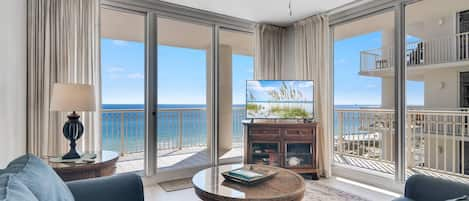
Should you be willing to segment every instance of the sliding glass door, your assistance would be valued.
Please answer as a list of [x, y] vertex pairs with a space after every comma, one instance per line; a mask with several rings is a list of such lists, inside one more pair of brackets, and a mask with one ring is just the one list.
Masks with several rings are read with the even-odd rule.
[[360, 168], [373, 173], [383, 173], [389, 175], [396, 175], [395, 164], [396, 136], [397, 132], [395, 115], [396, 107], [395, 99], [396, 95], [394, 68], [394, 36], [395, 30], [394, 23], [395, 13], [391, 11], [369, 16], [351, 22], [338, 25], [334, 27], [334, 132], [334, 163], [342, 166]]
[[219, 30], [219, 85], [219, 121], [220, 129], [218, 139], [218, 148], [219, 163], [238, 163], [242, 162], [244, 144], [243, 143], [243, 127], [242, 122], [246, 117], [245, 111], [246, 95], [246, 80], [252, 80], [254, 69], [254, 35], [249, 33], [224, 29]]
[[120, 154], [120, 158], [117, 167], [117, 173], [143, 170], [145, 121], [144, 110], [145, 93], [144, 80], [145, 58], [145, 14], [121, 10], [101, 8], [101, 77], [102, 83], [101, 87], [102, 97], [102, 149], [107, 150], [114, 151]]
[[417, 2], [406, 7], [406, 45], [405, 60], [407, 67], [407, 100], [408, 104], [407, 113], [408, 124], [406, 140], [407, 168], [413, 172], [427, 174], [444, 173], [451, 176], [444, 176], [451, 179], [455, 176], [469, 176], [469, 152], [468, 131], [469, 81], [469, 6], [466, 2], [455, 0], [440, 1], [436, 0], [426, 0]]
[[[144, 170], [146, 175], [167, 178], [183, 177], [191, 175], [202, 168], [219, 163], [238, 163], [242, 161], [243, 149], [241, 120], [244, 119], [245, 81], [253, 78], [254, 51], [253, 44], [252, 24], [234, 19], [227, 23], [220, 22], [220, 16], [211, 14], [203, 15], [184, 8], [169, 6], [162, 10], [155, 1], [147, 6], [135, 5], [131, 2], [125, 5], [104, 0], [101, 12], [101, 41], [103, 120], [103, 149], [119, 152], [121, 156], [117, 165], [117, 172], [139, 171]], [[240, 23], [235, 26], [232, 22]]]
[[210, 165], [211, 135], [210, 124], [211, 126], [210, 112], [213, 106], [210, 93], [212, 65], [212, 26], [168, 18], [158, 17], [157, 22], [157, 37], [158, 41], [157, 60], [157, 100], [158, 104], [157, 121], [157, 163], [158, 171], [170, 171], [202, 167]]

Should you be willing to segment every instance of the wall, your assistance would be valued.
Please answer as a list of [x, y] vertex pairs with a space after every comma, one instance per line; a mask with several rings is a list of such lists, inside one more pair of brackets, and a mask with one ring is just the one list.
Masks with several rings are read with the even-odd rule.
[[425, 108], [436, 108], [440, 109], [447, 108], [459, 108], [459, 94], [459, 89], [458, 78], [459, 74], [457, 70], [445, 69], [443, 70], [439, 70], [429, 71], [425, 72], [424, 77], [424, 92]]
[[0, 23], [2, 27], [0, 31], [0, 93], [2, 96], [0, 99], [0, 157], [0, 168], [2, 168], [12, 159], [26, 152], [26, 44], [27, 8], [26, 0], [2, 0], [0, 3]]

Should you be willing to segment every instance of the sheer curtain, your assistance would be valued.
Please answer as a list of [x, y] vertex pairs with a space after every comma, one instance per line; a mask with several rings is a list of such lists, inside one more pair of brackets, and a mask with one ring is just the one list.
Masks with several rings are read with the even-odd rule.
[[[91, 84], [95, 86], [96, 94], [96, 108], [100, 108], [100, 78], [99, 43], [99, 0], [34, 0], [28, 2], [28, 76], [28, 115], [27, 119], [28, 139], [28, 152], [41, 156], [62, 154], [68, 150], [68, 143], [62, 135], [62, 127], [67, 118], [65, 113], [49, 112], [51, 89], [55, 82]], [[89, 151], [100, 150], [100, 111], [89, 113], [81, 113], [81, 119], [85, 127], [84, 135], [77, 143], [77, 148], [82, 151]]]
[[332, 149], [333, 134], [332, 128], [333, 124], [332, 119], [332, 84], [331, 80], [332, 70], [330, 66], [329, 28], [327, 16], [313, 16], [304, 20], [295, 23], [293, 27], [294, 31], [294, 46], [296, 73], [296, 79], [314, 80], [315, 114], [319, 120], [318, 137], [319, 146], [318, 147], [319, 163], [321, 174], [327, 177], [331, 175]]
[[266, 79], [281, 79], [281, 71], [284, 63], [286, 36], [286, 29], [282, 27], [264, 24], [257, 24], [255, 34], [256, 35], [255, 39], [256, 47], [254, 78], [257, 80]]

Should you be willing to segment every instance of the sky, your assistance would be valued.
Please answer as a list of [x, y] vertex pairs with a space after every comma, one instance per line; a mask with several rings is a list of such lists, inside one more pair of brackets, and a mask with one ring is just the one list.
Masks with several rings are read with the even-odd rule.
[[[207, 63], [205, 50], [183, 48], [159, 45], [158, 48], [158, 104], [206, 104], [206, 72]], [[107, 39], [103, 38], [101, 41], [102, 79], [102, 100], [103, 104], [144, 104], [144, 47], [143, 43]], [[233, 104], [244, 104], [245, 100], [246, 80], [253, 80], [253, 69], [254, 61], [252, 56], [232, 55], [233, 89]]]
[[[159, 45], [158, 54], [158, 104], [206, 104], [206, 54], [205, 50], [183, 48]], [[144, 43], [108, 39], [103, 38], [101, 42], [102, 82], [102, 104], [144, 104]], [[376, 77], [360, 76], [360, 51], [381, 48], [381, 32], [375, 32], [334, 42], [334, 105], [381, 105], [381, 96], [387, 94], [381, 94], [381, 79]], [[245, 104], [246, 80], [253, 80], [254, 57], [233, 54], [232, 58], [233, 86], [233, 104]], [[407, 100], [409, 105], [423, 105], [424, 82], [408, 81]], [[416, 40], [410, 35], [407, 40]]]

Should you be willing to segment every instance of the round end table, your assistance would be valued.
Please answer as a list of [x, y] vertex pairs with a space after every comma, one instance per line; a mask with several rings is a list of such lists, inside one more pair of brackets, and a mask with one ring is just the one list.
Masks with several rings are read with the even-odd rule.
[[[264, 168], [271, 168], [276, 170], [279, 172], [272, 178], [259, 184], [251, 185], [245, 185], [223, 179], [225, 178], [220, 173], [242, 167], [244, 165], [238, 164], [236, 165], [226, 165], [204, 169], [193, 176], [192, 180], [196, 193], [201, 200], [206, 201], [276, 201], [299, 201], [303, 199], [305, 188], [304, 180], [302, 176], [290, 170], [268, 166], [262, 166]], [[260, 166], [262, 165], [252, 165], [253, 166]]]
[[[82, 179], [99, 177], [104, 176], [109, 176], [114, 174], [116, 169], [116, 162], [118, 161], [119, 155], [117, 152], [109, 151], [100, 151], [96, 152], [92, 152], [97, 155], [93, 162], [87, 163], [59, 162], [59, 163], [50, 161], [49, 158], [44, 159], [47, 164], [52, 167], [57, 174], [65, 181], [69, 181]], [[90, 151], [86, 153], [91, 153]]]

